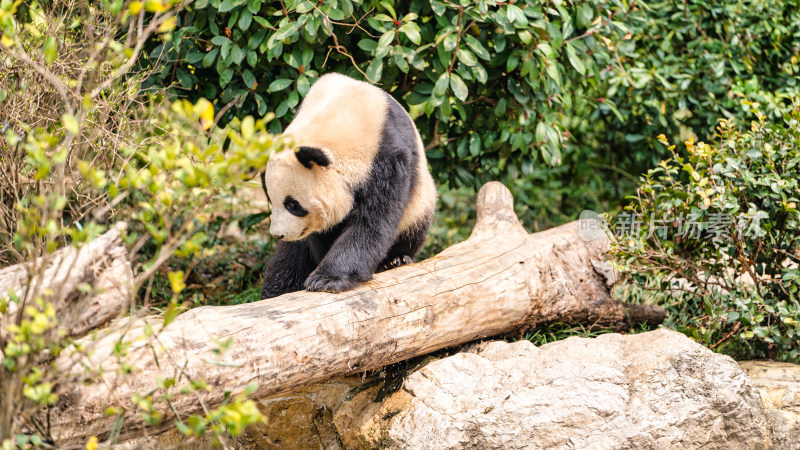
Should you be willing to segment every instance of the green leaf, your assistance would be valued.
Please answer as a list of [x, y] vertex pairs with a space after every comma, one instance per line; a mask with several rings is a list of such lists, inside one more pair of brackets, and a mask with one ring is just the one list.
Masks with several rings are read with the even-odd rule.
[[251, 89], [255, 89], [256, 79], [253, 73], [248, 69], [244, 69], [242, 73], [242, 77], [246, 88]]
[[579, 8], [577, 18], [578, 26], [584, 28], [588, 28], [591, 24], [593, 16], [593, 12], [590, 3], [582, 3]]
[[202, 61], [203, 65], [203, 66], [207, 68], [214, 64], [214, 62], [216, 59], [218, 52], [219, 54], [219, 49], [215, 48], [210, 51], [210, 52], [206, 54]]
[[465, 49], [459, 48], [457, 52], [457, 57], [459, 61], [467, 66], [474, 66], [477, 62], [476, 56], [469, 51]]
[[305, 68], [308, 68], [312, 61], [313, 61], [314, 53], [312, 49], [311, 48], [307, 48], [303, 50], [302, 55], [302, 63]]
[[296, 9], [297, 13], [304, 14], [309, 12], [313, 10], [313, 5], [312, 3], [308, 1], [304, 1], [299, 4]]
[[488, 73], [486, 69], [480, 64], [476, 64], [476, 65], [470, 68], [471, 71], [476, 80], [482, 84], [485, 84], [488, 80]]
[[408, 63], [405, 58], [402, 54], [401, 52], [394, 52], [394, 59], [395, 63], [400, 70], [405, 73], [407, 73], [409, 69], [409, 67]]
[[364, 38], [366, 39], [362, 39], [357, 43], [358, 47], [367, 52], [372, 52], [377, 48], [378, 44], [376, 41], [370, 39]]
[[444, 37], [442, 44], [445, 51], [449, 52], [454, 50], [456, 46], [458, 41], [457, 36], [453, 33], [451, 33]]
[[245, 217], [242, 221], [242, 226], [245, 230], [254, 226], [266, 219], [270, 215], [267, 213], [254, 213], [256, 214], [251, 214]]
[[186, 58], [186, 61], [190, 64], [196, 65], [198, 63], [202, 61], [205, 55], [203, 52], [195, 51], [193, 52], [188, 54]]
[[518, 28], [522, 28], [527, 26], [528, 22], [524, 12], [523, 13], [522, 9], [515, 5], [508, 5], [506, 10], [508, 21], [514, 23]]
[[275, 33], [274, 38], [277, 41], [282, 41], [288, 37], [289, 37], [295, 33], [297, 24], [294, 22], [290, 22], [280, 27], [280, 29]]
[[285, 101], [284, 101], [280, 103], [275, 112], [276, 118], [279, 118], [284, 116], [288, 111], [289, 107], [287, 102]]
[[277, 79], [270, 84], [268, 88], [269, 92], [275, 92], [280, 91], [285, 89], [292, 84], [293, 80], [284, 78], [282, 79]]
[[574, 47], [568, 42], [566, 45], [566, 51], [568, 59], [571, 65], [582, 75], [586, 74], [586, 69], [583, 63], [579, 57], [576, 54]]
[[450, 85], [456, 97], [463, 102], [465, 101], [468, 95], [468, 89], [464, 81], [459, 75], [455, 73], [451, 73], [450, 78]]
[[506, 70], [507, 72], [511, 72], [517, 68], [519, 64], [519, 60], [520, 60], [518, 53], [515, 52], [510, 55], [509, 56], [506, 62]]
[[223, 13], [227, 12], [231, 10], [241, 2], [238, 0], [223, 0], [220, 4], [218, 10], [219, 12]]
[[385, 47], [389, 46], [394, 39], [396, 34], [395, 30], [390, 30], [382, 35], [378, 42], [378, 47]]
[[266, 29], [261, 29], [249, 38], [248, 45], [248, 49], [253, 50], [257, 49], [259, 45], [263, 42], [264, 38], [266, 37], [267, 31]]
[[228, 38], [224, 36], [216, 36], [211, 39], [211, 43], [215, 45], [220, 46], [227, 42], [230, 42]]
[[220, 50], [220, 54], [221, 58], [227, 62], [229, 62], [228, 56], [230, 55], [231, 44], [231, 40], [225, 40], [225, 42], [221, 45]]
[[443, 2], [434, 0], [435, 1], [431, 1], [431, 7], [434, 13], [438, 16], [442, 16], [446, 10], [446, 6]]
[[182, 69], [177, 69], [176, 75], [182, 87], [187, 88], [187, 89], [192, 87], [194, 83], [192, 78], [190, 74], [186, 71]]
[[253, 17], [252, 13], [248, 10], [243, 10], [238, 21], [238, 25], [241, 30], [246, 31], [250, 27]]
[[58, 48], [56, 39], [52, 36], [48, 36], [45, 40], [42, 50], [47, 64], [51, 64], [56, 58], [57, 54], [57, 48]]
[[381, 79], [383, 67], [383, 59], [374, 59], [370, 64], [367, 69], [366, 74], [370, 81], [378, 83]]
[[231, 50], [231, 61], [237, 65], [240, 65], [245, 56], [245, 52], [237, 45], [233, 44]]
[[232, 68], [228, 67], [229, 68], [224, 69], [220, 76], [219, 82], [221, 87], [225, 87], [231, 81], [234, 74], [234, 72]]
[[249, 0], [247, 5], [247, 9], [254, 15], [258, 13], [260, 9], [262, 4], [262, 0]]
[[398, 30], [405, 34], [408, 39], [415, 44], [418, 45], [421, 43], [421, 36], [419, 31], [414, 24], [406, 24], [402, 26]]
[[432, 92], [434, 96], [440, 97], [444, 95], [447, 91], [450, 81], [449, 74], [448, 72], [443, 72], [440, 76], [435, 84]]
[[386, 1], [384, 1], [380, 2], [381, 7], [382, 6], [389, 12], [394, 20], [396, 20], [397, 16], [395, 11], [393, 7], [390, 3]]
[[480, 41], [471, 35], [467, 34], [465, 37], [465, 40], [470, 49], [480, 58], [486, 60], [490, 60], [491, 56], [489, 52], [483, 45]]
[[297, 81], [297, 89], [300, 94], [300, 95], [305, 96], [308, 91], [310, 87], [310, 82], [307, 76], [301, 76]]

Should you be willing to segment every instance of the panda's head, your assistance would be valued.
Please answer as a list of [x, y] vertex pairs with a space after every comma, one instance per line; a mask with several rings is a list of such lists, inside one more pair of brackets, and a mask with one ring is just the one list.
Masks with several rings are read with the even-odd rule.
[[271, 206], [270, 233], [275, 238], [287, 241], [295, 241], [303, 239], [312, 233], [324, 231], [343, 221], [352, 206], [353, 199], [346, 184], [337, 173], [329, 153], [321, 149], [312, 147], [300, 147], [294, 151], [288, 150], [271, 155], [264, 174], [264, 188]]

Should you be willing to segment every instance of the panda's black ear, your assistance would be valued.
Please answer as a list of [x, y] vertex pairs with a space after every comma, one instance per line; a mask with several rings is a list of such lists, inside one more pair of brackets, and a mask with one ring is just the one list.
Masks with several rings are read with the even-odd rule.
[[322, 167], [328, 166], [331, 162], [327, 155], [321, 149], [310, 147], [300, 147], [295, 153], [298, 160], [303, 166], [309, 169], [312, 167], [312, 162]]

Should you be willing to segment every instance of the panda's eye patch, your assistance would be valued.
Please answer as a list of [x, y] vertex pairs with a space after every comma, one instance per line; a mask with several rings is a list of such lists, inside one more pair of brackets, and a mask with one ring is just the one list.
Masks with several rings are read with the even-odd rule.
[[303, 217], [307, 215], [308, 211], [300, 205], [300, 203], [296, 201], [293, 197], [289, 196], [285, 198], [283, 203], [284, 207], [292, 214], [298, 217]]

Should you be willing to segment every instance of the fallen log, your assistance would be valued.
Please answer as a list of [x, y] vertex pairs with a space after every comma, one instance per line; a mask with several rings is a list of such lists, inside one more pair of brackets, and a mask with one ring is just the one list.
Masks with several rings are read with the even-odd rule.
[[[634, 321], [660, 322], [665, 315], [662, 309], [620, 303], [609, 296], [614, 273], [602, 262], [607, 243], [604, 239], [588, 241], [579, 238], [577, 221], [541, 233], [527, 234], [515, 216], [510, 192], [500, 183], [489, 183], [478, 193], [478, 221], [469, 239], [427, 260], [376, 275], [374, 280], [352, 291], [338, 294], [299, 292], [245, 305], [194, 308], [160, 331], [154, 321], [132, 320], [128, 327], [104, 335], [92, 344], [92, 353], [81, 362], [97, 371], [99, 379], [90, 384], [74, 383], [62, 391], [61, 400], [50, 413], [51, 434], [59, 445], [80, 444], [93, 435], [106, 439], [117, 422], [120, 439], [172, 425], [175, 411], [182, 416], [203, 411], [201, 403], [210, 408], [222, 403], [226, 391], [240, 393], [253, 381], [259, 386], [255, 396], [264, 397], [337, 376], [380, 367], [440, 349], [549, 322], [576, 322], [625, 329]], [[134, 394], [149, 395], [163, 417], [161, 425], [149, 428], [130, 399]], [[122, 341], [131, 343], [123, 360], [134, 370], [133, 375], [122, 375], [119, 358], [114, 356]], [[203, 379], [211, 389], [186, 395], [179, 391], [190, 380]], [[60, 367], [71, 367], [77, 381], [85, 376], [68, 356], [61, 356]], [[109, 406], [122, 409], [119, 417], [103, 415]], [[221, 341], [234, 340], [230, 348], [218, 356]], [[165, 390], [158, 385], [166, 379], [175, 379], [175, 386]], [[157, 400], [168, 391], [171, 397], [169, 407]], [[157, 331], [155, 339], [146, 339], [146, 329]]]
[[16, 323], [19, 305], [31, 305], [36, 298], [42, 298], [53, 304], [59, 322], [57, 327], [69, 336], [79, 337], [116, 319], [125, 312], [132, 298], [133, 272], [127, 257], [128, 252], [120, 238], [120, 231], [125, 228], [125, 223], [118, 223], [107, 232], [79, 248], [71, 246], [61, 249], [46, 257], [39, 258], [35, 262], [14, 265], [0, 270], [0, 295], [5, 296], [10, 290], [19, 298], [19, 302], [9, 302], [6, 313], [0, 313], [0, 333], [4, 333], [10, 323]]

